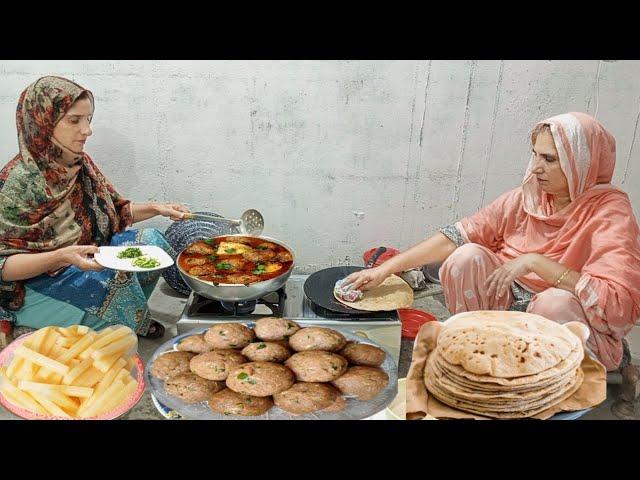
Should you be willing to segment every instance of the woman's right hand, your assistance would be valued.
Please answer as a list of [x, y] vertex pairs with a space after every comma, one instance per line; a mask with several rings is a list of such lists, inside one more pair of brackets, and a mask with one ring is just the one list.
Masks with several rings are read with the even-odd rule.
[[381, 284], [389, 275], [381, 266], [379, 266], [352, 273], [348, 276], [347, 276], [342, 286], [352, 290], [356, 289], [363, 291], [369, 290]]
[[99, 252], [99, 247], [91, 245], [74, 245], [72, 246], [64, 247], [58, 250], [60, 263], [60, 268], [73, 265], [84, 271], [100, 271], [105, 268], [99, 264], [91, 257], [89, 255], [94, 254]]

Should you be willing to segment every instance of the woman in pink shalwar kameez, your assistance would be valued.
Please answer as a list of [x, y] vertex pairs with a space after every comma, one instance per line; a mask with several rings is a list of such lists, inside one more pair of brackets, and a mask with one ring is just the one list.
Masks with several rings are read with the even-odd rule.
[[353, 286], [364, 290], [375, 287], [391, 273], [443, 261], [439, 274], [448, 308], [453, 313], [476, 310], [525, 310], [558, 322], [579, 321], [587, 325], [591, 333], [587, 345], [610, 371], [620, 366], [623, 355], [623, 339], [640, 315], [640, 232], [627, 194], [610, 184], [615, 166], [615, 139], [594, 118], [582, 113], [567, 113], [550, 118], [537, 124], [532, 134], [533, 153], [522, 185], [506, 193], [476, 213], [440, 230], [437, 234], [377, 267], [351, 275], [348, 280]]

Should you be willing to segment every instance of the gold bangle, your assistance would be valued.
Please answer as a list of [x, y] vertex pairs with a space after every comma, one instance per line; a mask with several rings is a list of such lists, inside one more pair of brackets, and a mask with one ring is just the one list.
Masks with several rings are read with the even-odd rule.
[[554, 285], [554, 287], [558, 287], [562, 281], [568, 274], [571, 270], [570, 268], [567, 268], [557, 280]]

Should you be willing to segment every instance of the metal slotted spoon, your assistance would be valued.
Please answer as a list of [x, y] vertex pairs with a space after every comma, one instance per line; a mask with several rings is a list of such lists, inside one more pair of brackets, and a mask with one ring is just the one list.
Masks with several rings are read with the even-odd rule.
[[185, 220], [195, 220], [215, 222], [228, 223], [238, 228], [241, 233], [254, 236], [259, 236], [262, 232], [264, 228], [264, 219], [260, 212], [254, 209], [249, 209], [244, 212], [239, 220], [227, 219], [211, 215], [199, 214], [188, 214], [185, 218]]

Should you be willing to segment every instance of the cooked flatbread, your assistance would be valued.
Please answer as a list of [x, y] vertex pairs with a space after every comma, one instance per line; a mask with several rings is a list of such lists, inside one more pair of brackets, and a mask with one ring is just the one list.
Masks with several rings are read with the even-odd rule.
[[401, 278], [396, 275], [391, 275], [378, 286], [370, 290], [365, 291], [363, 298], [354, 302], [348, 302], [339, 298], [334, 292], [334, 297], [343, 304], [354, 309], [366, 311], [391, 311], [400, 308], [408, 308], [413, 304], [414, 296], [412, 288]]
[[562, 325], [537, 315], [520, 312], [479, 311], [481, 312], [469, 312], [446, 323], [438, 338], [438, 349], [444, 360], [453, 365], [458, 365], [468, 372], [478, 375], [489, 375], [493, 377], [510, 378], [533, 375], [544, 371], [557, 365], [565, 359], [581, 344], [581, 340], [570, 330]]
[[573, 381], [576, 374], [576, 369], [544, 387], [523, 391], [482, 392], [472, 387], [462, 386], [458, 384], [451, 378], [437, 368], [437, 365], [431, 365], [428, 370], [430, 375], [434, 375], [434, 380], [442, 390], [449, 394], [454, 398], [465, 401], [486, 405], [502, 406], [515, 405], [521, 406], [530, 402], [541, 401], [548, 398], [552, 395], [561, 391]]
[[580, 367], [584, 354], [582, 339], [573, 330], [537, 315], [519, 312], [480, 311], [462, 314], [445, 323], [438, 336], [436, 345], [428, 357], [424, 371], [424, 380], [427, 390], [438, 400], [454, 408], [493, 418], [524, 418], [533, 416], [563, 401], [576, 391], [582, 383], [584, 375]]
[[578, 365], [557, 376], [544, 379], [534, 383], [513, 386], [507, 385], [503, 385], [485, 382], [473, 382], [463, 377], [460, 377], [442, 368], [439, 364], [434, 355], [431, 355], [431, 363], [428, 368], [434, 371], [435, 374], [441, 377], [443, 381], [466, 392], [479, 394], [494, 397], [498, 395], [501, 397], [509, 398], [511, 394], [526, 394], [543, 390], [557, 385], [574, 375]]
[[509, 378], [493, 377], [489, 375], [477, 375], [467, 371], [463, 368], [457, 365], [450, 364], [442, 359], [442, 357], [435, 350], [432, 355], [436, 355], [435, 361], [445, 370], [457, 377], [461, 379], [476, 383], [482, 383], [487, 385], [485, 386], [499, 385], [503, 388], [512, 389], [522, 386], [533, 385], [540, 383], [547, 379], [554, 378], [576, 368], [582, 361], [584, 357], [584, 350], [581, 344], [565, 359], [557, 365], [537, 374], [525, 376]]
[[584, 374], [581, 369], [578, 369], [575, 379], [571, 386], [563, 393], [545, 403], [534, 406], [529, 409], [524, 408], [520, 410], [502, 411], [489, 410], [474, 403], [470, 403], [457, 401], [444, 394], [434, 385], [427, 385], [427, 389], [440, 401], [454, 408], [476, 414], [494, 418], [526, 418], [534, 416], [563, 401], [577, 391], [582, 384], [584, 378]]

